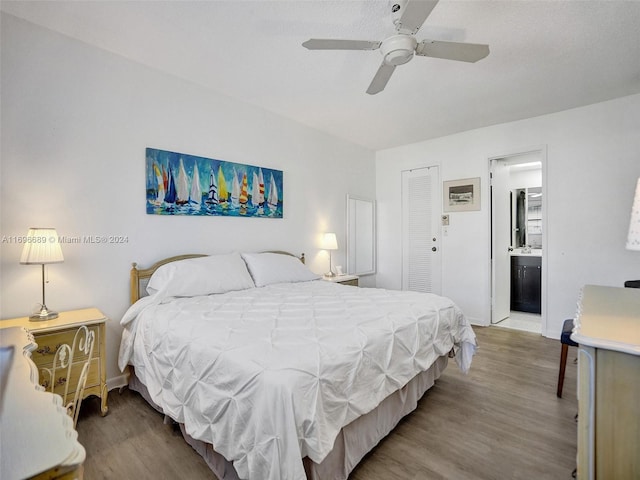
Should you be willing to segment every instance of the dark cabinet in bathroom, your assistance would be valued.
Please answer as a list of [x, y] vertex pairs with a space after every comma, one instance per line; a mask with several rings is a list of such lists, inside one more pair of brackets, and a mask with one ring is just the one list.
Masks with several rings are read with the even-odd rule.
[[539, 256], [519, 256], [515, 255], [511, 257], [511, 310], [541, 314], [541, 262], [542, 258]]

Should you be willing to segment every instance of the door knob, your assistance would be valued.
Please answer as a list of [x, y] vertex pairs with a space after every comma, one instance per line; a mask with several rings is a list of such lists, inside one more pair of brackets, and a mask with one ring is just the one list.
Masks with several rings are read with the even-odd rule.
[[437, 248], [436, 247], [432, 247], [432, 251], [435, 252], [437, 251]]

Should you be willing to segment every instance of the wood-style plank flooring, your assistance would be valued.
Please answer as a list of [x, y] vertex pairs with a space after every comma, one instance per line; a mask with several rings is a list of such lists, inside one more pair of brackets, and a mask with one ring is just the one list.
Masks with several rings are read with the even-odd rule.
[[[351, 480], [510, 479], [570, 479], [576, 457], [576, 424], [574, 417], [577, 411], [575, 349], [570, 348], [562, 400], [555, 397], [560, 349], [559, 341], [524, 332], [491, 327], [475, 327], [479, 348], [469, 374], [463, 376], [452, 361], [442, 376], [420, 402], [418, 408], [411, 414], [361, 462], [351, 476]], [[137, 393], [125, 389], [121, 395], [116, 389], [109, 394], [109, 415], [101, 418], [97, 399], [88, 399], [83, 404], [78, 425], [79, 439], [86, 449], [85, 476], [87, 480], [114, 479], [213, 479], [213, 475], [204, 462], [172, 426], [163, 424], [163, 416], [150, 407]]]

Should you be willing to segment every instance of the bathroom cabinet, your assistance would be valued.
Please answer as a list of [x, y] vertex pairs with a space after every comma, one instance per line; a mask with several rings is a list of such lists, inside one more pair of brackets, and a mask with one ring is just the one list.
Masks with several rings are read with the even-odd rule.
[[542, 268], [541, 264], [542, 258], [538, 256], [514, 255], [511, 258], [511, 310], [541, 314], [541, 288]]

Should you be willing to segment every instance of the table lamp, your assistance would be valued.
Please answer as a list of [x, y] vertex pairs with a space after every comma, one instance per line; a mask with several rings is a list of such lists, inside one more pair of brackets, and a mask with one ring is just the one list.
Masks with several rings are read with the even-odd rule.
[[40, 311], [28, 317], [32, 321], [41, 321], [54, 319], [58, 317], [58, 313], [48, 309], [45, 302], [45, 264], [60, 263], [64, 260], [58, 238], [58, 234], [54, 228], [30, 228], [27, 235], [19, 264], [33, 265], [31, 264], [38, 264], [42, 266], [42, 302]]
[[330, 267], [328, 272], [324, 275], [327, 277], [334, 277], [335, 273], [332, 271], [331, 252], [333, 250], [338, 250], [337, 238], [335, 233], [325, 233], [323, 237], [322, 242], [321, 248], [329, 251], [329, 255]]

